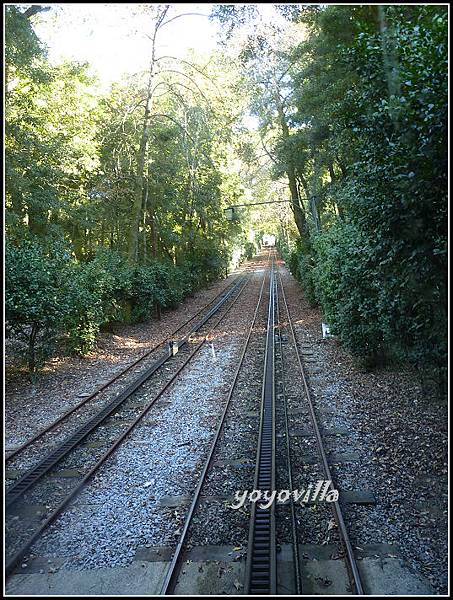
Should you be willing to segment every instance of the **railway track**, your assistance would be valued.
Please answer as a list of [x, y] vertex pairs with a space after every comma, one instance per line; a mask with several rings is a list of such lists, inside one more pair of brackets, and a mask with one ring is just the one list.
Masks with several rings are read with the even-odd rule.
[[[273, 257], [269, 282], [269, 302], [261, 404], [259, 434], [257, 449], [254, 483], [254, 490], [271, 491], [275, 490], [276, 475], [275, 448], [276, 433], [275, 424], [275, 338], [276, 316], [276, 284]], [[274, 502], [267, 509], [254, 502], [251, 509], [247, 557], [245, 589], [247, 594], [276, 594], [277, 588], [275, 511]]]
[[[276, 491], [277, 472], [276, 447], [276, 408], [281, 409], [283, 416], [286, 466], [287, 472], [282, 479], [287, 479], [289, 491], [294, 491], [294, 484], [288, 408], [285, 388], [286, 350], [283, 341], [291, 340], [291, 348], [297, 357], [299, 375], [304, 383], [298, 402], [305, 404], [311, 416], [311, 425], [316, 437], [319, 460], [325, 479], [331, 481], [330, 489], [334, 489], [333, 481], [314, 409], [304, 368], [280, 273], [273, 260], [269, 269], [267, 303], [267, 324], [265, 334], [265, 345], [262, 363], [262, 381], [261, 400], [254, 472], [253, 490]], [[269, 508], [260, 508], [256, 502], [251, 505], [249, 520], [249, 531], [243, 585], [244, 593], [250, 595], [271, 595], [279, 593], [277, 550], [280, 545], [276, 525], [279, 509], [273, 502]], [[194, 515], [201, 513], [201, 503], [206, 485], [230, 407], [244, 359], [247, 352], [259, 309], [263, 302], [265, 282], [264, 278], [254, 314], [216, 432], [185, 518], [183, 529], [169, 565], [160, 593], [166, 595], [175, 593], [192, 541]], [[352, 592], [358, 595], [365, 593], [339, 502], [333, 502], [331, 507], [343, 549]], [[299, 544], [304, 542], [304, 532], [298, 524], [297, 509], [291, 495], [290, 504], [290, 517], [293, 555], [294, 586], [297, 594], [304, 594], [301, 570]], [[276, 399], [276, 387], [280, 391]]]
[[[225, 318], [250, 281], [250, 274], [239, 278], [189, 331], [158, 358], [141, 374], [98, 412], [50, 452], [9, 487], [6, 494], [7, 513], [6, 544], [6, 574], [10, 575], [34, 542], [61, 513], [149, 411], [153, 405], [172, 384], [208, 339], [210, 335]], [[84, 445], [96, 435], [94, 447], [98, 446], [97, 450], [92, 451], [91, 464], [83, 460], [83, 472], [68, 484], [61, 485], [61, 469], [65, 462], [80, 461], [76, 453], [83, 454]], [[144, 388], [167, 361], [171, 366], [168, 373], [161, 376], [150, 402], [135, 393]], [[29, 504], [33, 505], [37, 497], [47, 499], [49, 511], [43, 518], [24, 518]], [[218, 317], [213, 326], [209, 321]], [[59, 465], [60, 471], [52, 472]], [[198, 334], [199, 340], [192, 340]], [[119, 427], [116, 421], [121, 418]]]
[[[250, 479], [253, 490], [277, 492], [277, 482], [287, 481], [287, 489], [294, 492], [296, 477], [293, 465], [294, 450], [291, 444], [287, 389], [288, 378], [298, 378], [299, 387], [297, 401], [307, 414], [316, 444], [319, 465], [325, 479], [331, 482], [329, 490], [335, 489], [299, 346], [276, 257], [270, 253], [250, 325], [244, 339], [240, 356], [224, 402], [222, 411], [198, 480], [187, 509], [183, 526], [170, 560], [159, 593], [165, 595], [176, 593], [183, 566], [196, 539], [197, 522], [203, 521], [203, 502], [217, 463], [224, 450], [228, 423], [239, 417], [232, 407], [238, 396], [238, 382], [242, 376], [242, 387], [247, 380], [243, 362], [253, 360], [261, 365], [261, 394], [255, 427], [251, 427], [249, 435], [254, 441], [255, 460]], [[31, 482], [24, 475], [7, 491], [8, 517], [19, 517], [24, 503], [33, 501], [33, 491], [37, 483], [49, 480], [48, 475], [69, 456], [104, 423], [112, 424], [115, 433], [102, 448], [102, 453], [70, 490], [66, 489], [52, 501], [52, 512], [32, 532], [28, 531], [14, 553], [7, 558], [6, 573], [10, 574], [33, 543], [67, 506], [175, 380], [239, 299], [248, 282], [246, 277], [236, 280], [200, 321], [177, 343], [178, 353], [174, 356], [170, 350], [156, 361], [125, 390], [104, 408], [107, 412], [97, 414], [95, 420], [90, 419], [90, 431], [82, 428], [37, 465], [42, 471], [35, 471], [37, 479]], [[280, 506], [274, 502], [266, 509], [253, 502], [248, 513], [248, 540], [245, 544], [245, 564], [242, 569], [244, 593], [251, 595], [269, 595], [282, 593], [282, 576], [277, 558], [282, 541], [279, 537]], [[358, 595], [365, 593], [339, 501], [334, 501], [330, 506], [349, 579], [351, 592]], [[298, 595], [306, 593], [301, 570], [300, 545], [305, 542], [307, 532], [301, 527], [297, 512], [304, 509], [296, 505], [291, 496], [289, 506], [294, 587]], [[127, 403], [168, 360], [172, 370], [158, 382], [151, 401], [144, 402], [133, 414], [134, 405]], [[119, 407], [130, 419], [121, 431], [115, 429], [113, 417]], [[214, 317], [218, 317], [214, 325], [206, 332], [207, 326]], [[283, 439], [278, 447], [277, 430]], [[196, 334], [200, 337], [195, 343], [190, 338]]]
[[252, 334], [254, 330], [258, 315], [262, 302], [266, 279], [266, 272], [265, 272], [251, 322], [242, 349], [236, 369], [234, 373], [220, 418], [209, 450], [188, 510], [186, 514], [184, 525], [178, 542], [169, 565], [160, 593], [164, 595], [172, 594], [175, 590], [185, 557], [190, 534], [190, 530], [194, 516], [199, 506], [203, 490], [206, 483], [226, 420], [226, 419], [238, 381], [239, 376], [249, 347]]
[[[296, 358], [300, 376], [303, 385], [300, 395], [300, 404], [307, 408], [313, 433], [315, 438], [319, 464], [322, 470], [324, 480], [330, 482], [328, 490], [335, 490], [334, 479], [332, 475], [318, 421], [313, 404], [312, 393], [307, 378], [292, 319], [286, 297], [281, 274], [277, 271], [276, 280], [279, 291], [276, 295], [276, 326], [278, 330], [278, 349], [283, 383], [280, 394], [284, 412], [288, 475], [290, 491], [294, 491], [288, 411], [284, 380], [285, 376], [285, 352], [282, 342], [282, 333], [286, 327], [293, 351]], [[344, 554], [344, 558], [349, 578], [351, 592], [359, 596], [365, 593], [360, 573], [343, 515], [339, 499], [330, 503], [330, 505], [340, 541]], [[299, 532], [295, 512], [294, 502], [291, 502], [291, 521], [293, 553], [294, 578], [298, 594], [304, 593], [301, 578], [299, 552], [299, 544], [304, 538], [304, 532]], [[278, 302], [281, 297], [281, 304]]]
[[107, 392], [111, 392], [113, 386], [125, 385], [129, 381], [124, 379], [133, 369], [140, 365], [146, 370], [147, 366], [145, 361], [152, 358], [154, 354], [166, 347], [179, 334], [204, 312], [221, 300], [234, 286], [237, 281], [238, 276], [209, 302], [203, 306], [194, 314], [186, 320], [179, 326], [171, 331], [165, 339], [154, 345], [120, 371], [82, 399], [69, 409], [61, 414], [61, 416], [39, 431], [24, 442], [10, 451], [5, 458], [5, 464], [12, 463], [14, 459], [21, 455], [49, 433], [68, 421], [70, 417], [95, 400], [102, 401], [101, 394]]

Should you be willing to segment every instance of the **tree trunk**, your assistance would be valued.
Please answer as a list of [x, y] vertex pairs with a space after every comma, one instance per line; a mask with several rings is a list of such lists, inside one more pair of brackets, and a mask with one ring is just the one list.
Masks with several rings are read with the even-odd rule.
[[51, 6], [31, 5], [27, 10], [22, 13], [24, 17], [28, 18], [29, 19], [36, 14], [40, 12], [44, 12], [50, 10]]
[[154, 259], [156, 259], [158, 254], [158, 243], [157, 230], [155, 222], [155, 211], [154, 206], [151, 206], [149, 215], [149, 219], [151, 238], [151, 254]]
[[147, 98], [140, 143], [137, 159], [137, 170], [135, 179], [134, 194], [134, 200], [132, 210], [132, 220], [129, 233], [128, 248], [128, 258], [130, 264], [135, 264], [137, 258], [138, 236], [138, 230], [142, 212], [143, 200], [144, 170], [145, 157], [146, 153], [148, 137], [148, 129], [150, 117], [151, 91], [152, 73], [151, 71], [147, 93]]
[[396, 56], [396, 51], [394, 37], [387, 25], [384, 6], [377, 5], [381, 44], [385, 74], [387, 81], [389, 100], [389, 111], [394, 125], [397, 130], [399, 126], [398, 111], [394, 110], [394, 98], [399, 96], [401, 92], [400, 83], [399, 67]]
[[147, 249], [146, 230], [147, 218], [146, 220], [147, 212], [147, 206], [149, 191], [148, 181], [145, 187], [145, 194], [143, 206], [143, 263], [146, 264], [147, 256]]
[[132, 212], [132, 219], [128, 239], [128, 259], [130, 264], [135, 264], [137, 259], [138, 241], [138, 230], [142, 212], [144, 185], [144, 175], [145, 161], [149, 132], [148, 130], [150, 121], [154, 73], [156, 59], [155, 55], [156, 49], [156, 36], [170, 6], [166, 5], [157, 17], [152, 38], [151, 57], [148, 78], [145, 109], [142, 126], [142, 130], [137, 158], [137, 165], [134, 189], [134, 196]]
[[36, 371], [36, 338], [39, 330], [39, 326], [33, 323], [29, 338], [28, 357], [28, 364], [29, 372], [32, 374]]
[[[309, 231], [307, 225], [305, 212], [302, 205], [297, 183], [295, 167], [291, 160], [287, 162], [286, 171], [291, 197], [291, 205], [296, 225], [301, 237], [309, 239]], [[288, 139], [290, 135], [282, 104], [277, 90], [275, 93], [275, 98], [283, 139]]]

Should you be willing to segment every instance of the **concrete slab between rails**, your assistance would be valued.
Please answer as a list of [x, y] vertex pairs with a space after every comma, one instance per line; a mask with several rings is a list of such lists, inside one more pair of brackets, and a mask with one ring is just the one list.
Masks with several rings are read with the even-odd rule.
[[22, 446], [18, 444], [16, 445], [5, 446], [5, 454], [8, 455], [8, 453], [14, 452], [15, 451]]
[[[345, 503], [349, 504], [372, 505], [376, 505], [376, 499], [373, 493], [367, 490], [340, 490], [340, 497]], [[190, 496], [164, 496], [159, 499], [158, 504], [159, 506], [169, 508], [175, 508], [186, 505], [191, 503], [192, 499]], [[235, 495], [216, 495], [212, 496], [200, 496], [200, 502], [209, 503], [217, 502], [230, 503], [235, 501]], [[305, 503], [309, 505], [319, 503], [316, 499], [313, 503], [312, 501]]]
[[210, 561], [208, 562], [190, 562], [185, 564], [182, 570], [177, 584], [174, 591], [174, 595], [231, 595], [235, 596], [244, 594], [243, 585], [245, 573], [245, 565], [243, 562], [229, 563], [224, 563], [216, 561]]
[[47, 514], [49, 509], [43, 504], [30, 504], [19, 504], [14, 507], [15, 518], [26, 519], [32, 519], [41, 518]]
[[[333, 452], [327, 454], [328, 460], [331, 465], [354, 462], [359, 462], [360, 458], [359, 454], [355, 452]], [[300, 459], [303, 463], [307, 464], [315, 464], [319, 463], [319, 457], [313, 454], [301, 454]]]
[[[231, 547], [213, 546], [194, 548], [187, 556], [175, 592], [177, 594], [199, 594], [203, 595], [232, 594], [237, 595], [244, 594], [243, 588], [245, 565], [245, 555], [241, 561], [232, 557]], [[393, 546], [382, 544], [378, 544], [362, 549], [362, 555], [358, 562], [366, 592], [370, 594], [380, 594], [411, 595], [432, 593], [428, 585], [405, 565], [401, 559], [392, 554]], [[351, 595], [347, 571], [344, 561], [340, 559], [336, 547], [332, 546], [326, 550], [325, 546], [301, 546], [301, 557], [308, 556], [303, 550], [308, 550], [310, 559], [301, 559], [302, 586], [304, 595]], [[278, 594], [293, 594], [295, 590], [292, 560], [292, 550], [290, 545], [283, 545], [277, 556]]]
[[[433, 591], [425, 580], [409, 568], [399, 555], [399, 550], [390, 544], [369, 544], [356, 551], [357, 562], [365, 592], [371, 595], [418, 595], [425, 594], [432, 595]], [[352, 595], [345, 563], [340, 557], [336, 546], [300, 545], [300, 558], [302, 595]], [[278, 594], [292, 594], [296, 593], [291, 546], [283, 547], [279, 559], [280, 563], [278, 567]]]
[[[319, 560], [315, 559], [310, 561], [301, 561], [301, 586], [303, 595], [348, 595], [352, 593], [349, 590], [349, 582], [346, 567], [342, 560]], [[277, 581], [277, 594], [296, 594], [293, 566], [291, 562], [286, 561], [279, 565]]]
[[63, 470], [55, 471], [51, 471], [49, 474], [50, 477], [55, 478], [78, 478], [83, 477], [86, 473], [87, 472], [82, 469], [61, 469]]
[[83, 447], [89, 449], [94, 449], [101, 448], [104, 446], [106, 446], [106, 442], [104, 441], [89, 441], [91, 442], [87, 442], [80, 445]]
[[[186, 555], [186, 560], [197, 562], [215, 561], [218, 562], [237, 562], [245, 552], [247, 550], [240, 546], [214, 545], [207, 545], [205, 546], [197, 546], [189, 550]], [[142, 547], [138, 548], [135, 558], [138, 560], [154, 562], [160, 560], [171, 560], [173, 551], [171, 547], [158, 546], [160, 547]]]
[[[307, 419], [311, 419], [307, 408], [295, 408], [293, 409], [288, 409], [288, 415], [304, 415]], [[331, 415], [336, 415], [338, 412], [332, 409], [322, 407], [324, 408], [316, 408], [316, 414]], [[304, 401], [304, 396], [297, 398], [291, 398], [292, 402], [300, 401]]]
[[321, 367], [317, 366], [317, 362], [316, 361], [312, 362], [312, 361], [303, 360], [304, 365], [305, 364], [306, 368], [306, 372], [308, 376], [312, 379], [325, 379], [320, 375], [325, 372], [324, 371]]
[[211, 466], [218, 467], [223, 467], [230, 466], [242, 468], [251, 468], [255, 467], [255, 460], [248, 458], [241, 458], [239, 459], [234, 459], [218, 460], [213, 462]]
[[369, 557], [359, 561], [359, 568], [366, 593], [376, 595], [433, 595], [434, 593], [429, 583], [413, 571], [404, 563], [402, 559], [389, 557], [378, 559]]
[[[351, 431], [350, 429], [343, 427], [337, 427], [333, 428], [327, 429], [322, 429], [321, 432], [322, 436], [328, 436], [339, 435], [346, 436], [350, 435]], [[290, 436], [305, 437], [314, 437], [314, 433], [312, 428], [295, 428], [290, 431]]]
[[78, 596], [89, 595], [146, 595], [156, 593], [162, 585], [168, 564], [167, 562], [136, 562], [131, 565], [124, 567], [94, 569], [81, 571], [73, 571], [62, 569], [54, 573], [38, 573], [16, 574], [11, 577], [6, 586], [6, 596], [13, 595], [74, 595]]
[[23, 470], [13, 469], [6, 469], [5, 472], [5, 479], [16, 479], [20, 477], [25, 474], [26, 470], [22, 469]]
[[[53, 558], [51, 566], [46, 559], [37, 557], [29, 564], [27, 572], [13, 575], [6, 584], [6, 595], [150, 595], [159, 593], [171, 558], [172, 550], [167, 547], [140, 548], [134, 562], [130, 566], [79, 571], [70, 571], [60, 567], [64, 561]], [[205, 546], [192, 548], [187, 555], [175, 590], [176, 594], [216, 595], [221, 594], [237, 595], [244, 594], [245, 548], [229, 546]], [[357, 549], [358, 564], [366, 594], [405, 595], [433, 594], [429, 585], [403, 563], [397, 548], [388, 544], [370, 544]], [[349, 582], [345, 565], [335, 545], [304, 545], [299, 546], [302, 581], [302, 594], [307, 595], [350, 595]], [[295, 590], [292, 563], [292, 547], [285, 543], [277, 554], [278, 594], [293, 594]], [[45, 573], [36, 572], [39, 566]], [[56, 572], [46, 572], [56, 567]]]
[[[244, 556], [246, 548], [231, 546], [211, 545], [213, 546], [201, 546], [192, 548], [186, 555], [174, 593], [184, 595], [216, 595], [220, 594], [233, 595], [243, 594], [243, 584], [245, 568], [245, 560], [239, 560]], [[140, 550], [142, 551], [136, 555], [153, 561], [154, 548]], [[160, 555], [171, 555], [171, 550], [167, 548], [159, 548]]]
[[340, 490], [340, 499], [349, 504], [372, 505], [376, 505], [376, 499], [372, 491], [364, 490]]
[[[186, 496], [162, 496], [158, 502], [158, 506], [169, 508], [175, 508], [192, 503], [192, 497]], [[200, 496], [200, 502], [208, 503], [219, 502], [229, 502], [234, 500], [234, 495], [217, 495], [213, 496]]]
[[[49, 474], [50, 477], [55, 478], [76, 478], [81, 477], [87, 472], [82, 469], [63, 469], [59, 471], [51, 471]], [[20, 470], [10, 470], [5, 472], [6, 479], [15, 479], [25, 474], [27, 470], [18, 471]]]

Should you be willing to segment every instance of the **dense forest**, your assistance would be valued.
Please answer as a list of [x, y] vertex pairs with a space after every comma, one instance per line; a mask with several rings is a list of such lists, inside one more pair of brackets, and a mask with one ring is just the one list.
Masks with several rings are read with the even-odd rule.
[[[275, 5], [282, 22], [262, 19], [258, 5], [214, 5], [210, 19], [221, 25], [220, 48], [205, 60], [192, 53], [184, 59], [159, 55], [158, 42], [179, 6], [143, 4], [143, 18], [149, 22], [149, 69], [114, 83], [107, 92], [99, 86], [88, 65], [69, 61], [57, 65], [48, 59], [45, 45], [34, 30], [34, 19], [46, 17], [46, 7], [10, 5], [5, 8], [6, 329], [33, 371], [54, 352], [88, 353], [102, 329], [117, 321], [131, 323], [154, 317], [206, 284], [225, 275], [228, 269], [255, 252], [261, 233], [275, 233], [280, 251], [310, 301], [319, 305], [332, 331], [365, 367], [397, 361], [436, 374], [437, 383], [445, 382], [447, 298], [447, 6], [435, 5]], [[226, 220], [224, 210], [232, 204], [288, 199], [265, 209], [242, 209], [240, 220]]]

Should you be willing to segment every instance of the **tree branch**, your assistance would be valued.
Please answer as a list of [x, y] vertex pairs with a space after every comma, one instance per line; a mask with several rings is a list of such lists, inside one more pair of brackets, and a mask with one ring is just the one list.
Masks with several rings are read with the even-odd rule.
[[31, 5], [27, 10], [22, 13], [24, 17], [28, 18], [28, 19], [40, 12], [44, 12], [50, 10], [51, 6], [46, 6], [46, 7], [39, 5]]
[[[151, 117], [161, 117], [166, 118], [170, 120], [178, 126], [187, 136], [192, 142], [196, 146], [196, 142], [193, 137], [189, 134], [187, 130], [181, 123], [171, 116], [164, 113], [153, 113], [152, 112]], [[199, 148], [200, 151], [210, 163], [215, 169], [217, 167], [216, 166], [210, 157], [207, 155]]]
[[192, 12], [190, 13], [183, 13], [171, 18], [164, 22], [162, 22], [159, 26], [159, 28], [161, 28], [173, 21], [181, 17], [186, 16], [204, 16], [209, 18], [209, 15], [204, 14], [202, 13], [198, 13]]

